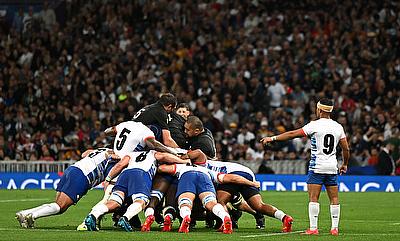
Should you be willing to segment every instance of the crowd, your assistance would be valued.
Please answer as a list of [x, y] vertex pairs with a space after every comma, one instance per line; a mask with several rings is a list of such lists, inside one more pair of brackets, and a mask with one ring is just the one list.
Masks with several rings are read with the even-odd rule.
[[[143, 106], [155, 102], [160, 93], [173, 92], [180, 102], [188, 103], [195, 115], [199, 116], [215, 137], [218, 157], [225, 160], [241, 160], [258, 161], [288, 159], [309, 159], [309, 140], [304, 138], [264, 147], [258, 142], [261, 137], [299, 128], [315, 117], [315, 103], [322, 97], [332, 98], [335, 102], [334, 118], [345, 127], [351, 148], [350, 166], [378, 166], [382, 152], [387, 153], [390, 161], [400, 166], [399, 156], [400, 134], [400, 3], [393, 1], [346, 1], [330, 0], [321, 2], [316, 0], [296, 1], [257, 0], [249, 1], [204, 0], [194, 1], [112, 1], [100, 0], [84, 1], [72, 0], [67, 2], [68, 18], [64, 27], [58, 24], [51, 9], [46, 4], [41, 12], [34, 13], [32, 8], [22, 9], [7, 27], [0, 30], [0, 160], [78, 160], [80, 151], [107, 142], [102, 130], [130, 118]], [[385, 174], [393, 174], [394, 170], [386, 170]]]

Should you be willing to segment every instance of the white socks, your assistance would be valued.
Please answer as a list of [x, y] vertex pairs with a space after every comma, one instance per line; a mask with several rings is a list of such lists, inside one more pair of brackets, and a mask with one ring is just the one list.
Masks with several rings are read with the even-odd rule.
[[319, 203], [315, 202], [309, 202], [309, 209], [308, 207], [309, 214], [310, 230], [314, 230], [318, 228], [318, 218], [320, 207]]
[[36, 208], [32, 209], [31, 208], [32, 217], [35, 219], [42, 217], [58, 214], [60, 211], [60, 206], [56, 203], [52, 203], [48, 204], [44, 204]]
[[122, 216], [124, 216], [129, 220], [134, 216], [140, 212], [142, 211], [142, 203], [137, 202], [133, 202], [128, 208], [124, 215]]
[[145, 216], [146, 218], [151, 215], [154, 215], [154, 209], [150, 207], [148, 208], [147, 208], [145, 212]]
[[98, 205], [94, 206], [90, 213], [90, 214], [94, 215], [97, 220], [101, 215], [102, 215], [108, 212], [109, 211], [108, 207], [104, 204], [96, 204]]
[[274, 217], [282, 221], [283, 221], [284, 216], [286, 215], [283, 211], [279, 210], [278, 210], [274, 213]]
[[340, 204], [336, 205], [330, 205], [330, 209], [331, 217], [332, 224], [331, 229], [335, 229], [336, 228], [337, 230], [338, 226], [340, 217]]
[[226, 216], [230, 217], [228, 213], [225, 210], [221, 204], [217, 203], [212, 209], [212, 212], [217, 216], [223, 221]]
[[191, 209], [187, 206], [183, 206], [179, 208], [180, 212], [180, 216], [183, 218], [186, 218], [184, 217], [189, 216], [190, 218], [191, 213]]

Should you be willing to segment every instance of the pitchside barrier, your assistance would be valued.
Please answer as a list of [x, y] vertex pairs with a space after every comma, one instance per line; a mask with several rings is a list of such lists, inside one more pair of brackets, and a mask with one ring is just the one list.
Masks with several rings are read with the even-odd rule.
[[[10, 161], [0, 161], [0, 189], [55, 189], [63, 172], [74, 161], [56, 162], [32, 162]], [[277, 173], [282, 172], [291, 173], [302, 170], [302, 175], [297, 174], [293, 175], [283, 174], [257, 174], [256, 179], [261, 183], [261, 190], [266, 191], [307, 191], [305, 162], [289, 160], [291, 161], [270, 161], [265, 165]], [[359, 176], [343, 175], [339, 177], [339, 190], [342, 192], [368, 192], [372, 191], [379, 192], [400, 192], [400, 176]], [[257, 165], [250, 161], [239, 163], [246, 164], [253, 170], [257, 169]], [[287, 168], [287, 163], [294, 165], [298, 165], [298, 169], [294, 168]], [[279, 166], [279, 168], [273, 169], [274, 165]]]

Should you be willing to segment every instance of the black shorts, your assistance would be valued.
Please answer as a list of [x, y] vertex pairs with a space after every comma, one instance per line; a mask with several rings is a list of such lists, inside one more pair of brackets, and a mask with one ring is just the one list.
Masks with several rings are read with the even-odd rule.
[[258, 188], [253, 187], [244, 185], [232, 184], [221, 184], [217, 186], [217, 191], [220, 190], [221, 190], [225, 191], [229, 193], [233, 196], [236, 194], [234, 193], [238, 193], [242, 194], [243, 198], [246, 200], [247, 200], [253, 196], [259, 194], [260, 194], [260, 192]]

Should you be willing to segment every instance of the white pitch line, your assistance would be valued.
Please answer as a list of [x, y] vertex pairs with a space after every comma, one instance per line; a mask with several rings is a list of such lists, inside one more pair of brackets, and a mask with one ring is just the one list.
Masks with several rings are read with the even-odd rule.
[[293, 231], [295, 232], [281, 233], [273, 233], [265, 234], [253, 235], [249, 235], [241, 236], [239, 237], [246, 238], [254, 238], [259, 237], [276, 236], [287, 235], [292, 234], [301, 233], [305, 231]]
[[45, 199], [41, 198], [43, 199], [16, 199], [12, 200], [14, 199], [6, 200], [0, 200], [0, 203], [15, 202], [22, 202], [37, 201], [45, 201], [50, 199]]

